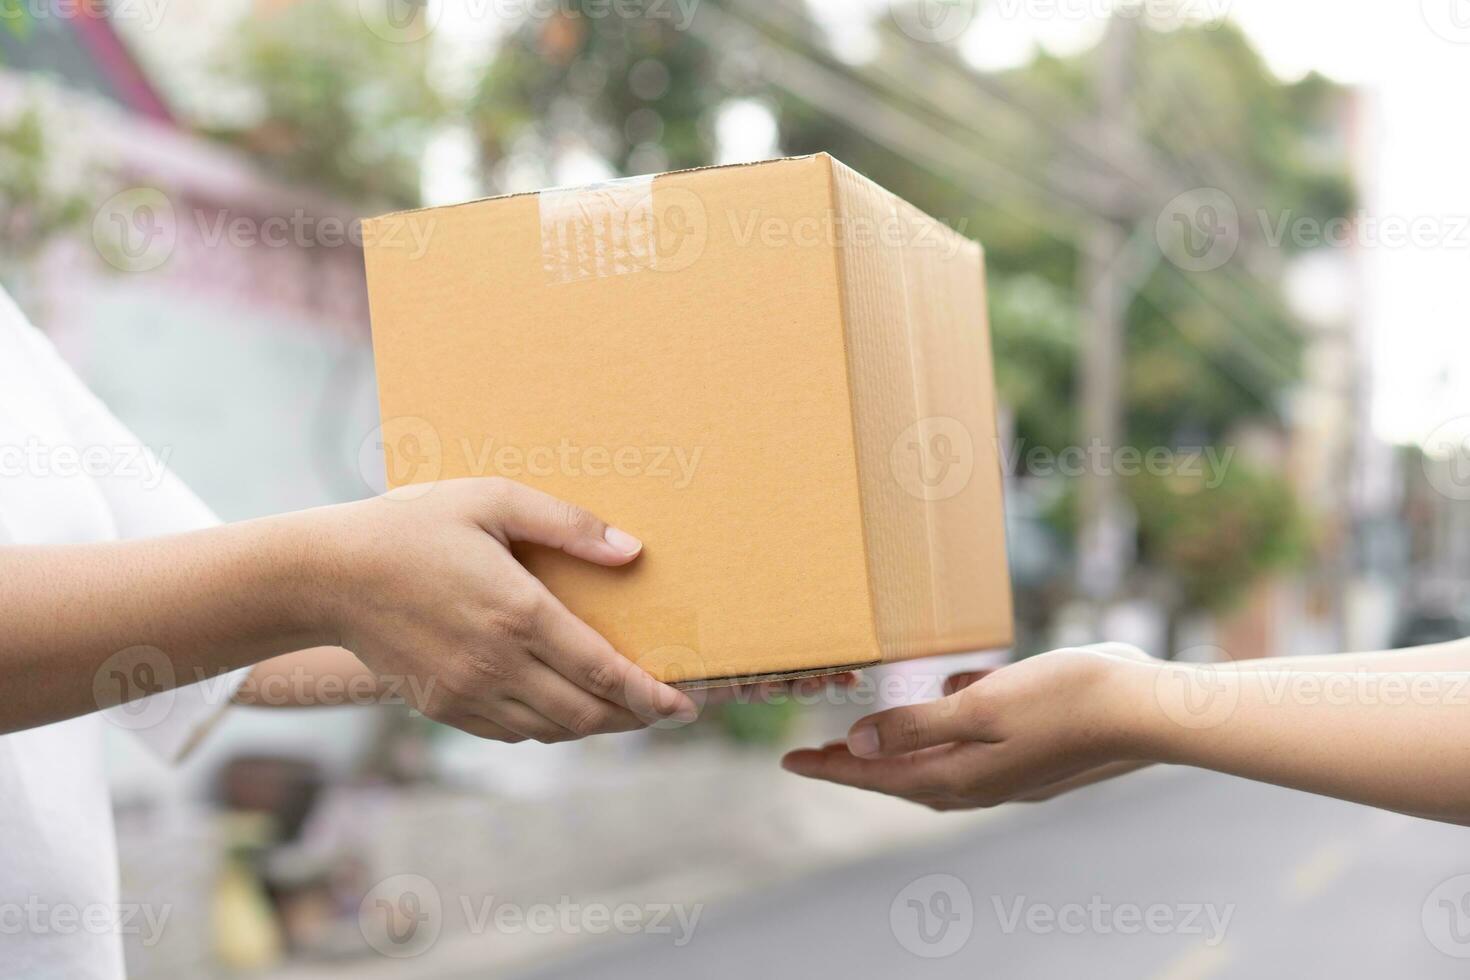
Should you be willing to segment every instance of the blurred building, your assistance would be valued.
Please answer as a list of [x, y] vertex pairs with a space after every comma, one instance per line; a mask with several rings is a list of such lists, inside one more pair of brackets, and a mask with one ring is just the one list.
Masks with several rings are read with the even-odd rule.
[[[1328, 652], [1386, 647], [1395, 624], [1402, 591], [1401, 562], [1403, 534], [1399, 519], [1402, 479], [1394, 449], [1375, 434], [1371, 422], [1373, 392], [1359, 228], [1352, 226], [1342, 242], [1309, 243], [1288, 257], [1283, 268], [1286, 296], [1303, 334], [1302, 377], [1285, 408], [1286, 429], [1262, 448], [1260, 436], [1245, 439], [1256, 457], [1288, 472], [1312, 524], [1312, 548], [1303, 573], [1258, 583], [1243, 609], [1222, 624], [1221, 646], [1245, 656]], [[1373, 105], [1360, 91], [1345, 92], [1334, 124], [1315, 134], [1314, 145], [1323, 160], [1349, 160], [1358, 192], [1372, 200], [1373, 175], [1363, 134]], [[1266, 217], [1292, 228], [1293, 214]]]

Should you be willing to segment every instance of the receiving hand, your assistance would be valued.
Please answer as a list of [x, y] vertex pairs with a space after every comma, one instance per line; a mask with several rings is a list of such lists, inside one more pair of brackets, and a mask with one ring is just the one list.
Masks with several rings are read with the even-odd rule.
[[946, 683], [946, 697], [926, 704], [889, 709], [858, 721], [844, 742], [788, 753], [782, 764], [796, 774], [895, 795], [940, 810], [986, 807], [1010, 800], [1041, 799], [1137, 768], [1141, 763], [1131, 761], [1125, 727], [1116, 721], [1127, 700], [1119, 694], [1122, 683], [1133, 679], [1148, 655], [1125, 645], [1109, 644], [1096, 647], [1057, 650], [996, 669], [955, 675]]

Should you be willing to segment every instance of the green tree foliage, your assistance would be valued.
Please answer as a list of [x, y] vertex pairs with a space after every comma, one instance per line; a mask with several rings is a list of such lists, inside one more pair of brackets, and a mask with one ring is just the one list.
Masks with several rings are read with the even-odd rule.
[[[72, 160], [70, 169], [57, 165], [61, 151], [55, 144], [53, 124], [46, 121], [52, 117], [40, 103], [25, 104], [7, 119], [0, 120], [0, 274], [8, 278], [18, 273], [18, 264], [30, 259], [53, 237], [80, 227], [90, 215], [92, 203], [85, 190], [89, 181], [102, 182], [102, 175], [90, 163]], [[58, 174], [71, 169], [71, 180], [58, 180]]]
[[1039, 275], [1019, 274], [992, 277], [989, 288], [989, 308], [997, 385], [1007, 407], [1025, 413], [1017, 434], [1025, 446], [1042, 446], [1056, 451], [1074, 441], [1075, 416], [1064, 408], [1076, 386], [1076, 361], [1078, 354], [1078, 312], [1067, 294]]
[[[621, 174], [693, 167], [710, 163], [715, 154], [710, 115], [727, 94], [716, 74], [720, 58], [679, 29], [677, 21], [665, 16], [609, 16], [599, 0], [570, 0], [561, 16], [527, 19], [499, 50], [470, 108], [470, 120], [487, 163], [494, 163], [523, 147], [544, 162], [569, 143], [585, 144]], [[669, 12], [673, 5], [662, 4], [649, 9]]]
[[1237, 462], [1227, 467], [1220, 485], [1208, 488], [1203, 478], [1141, 474], [1127, 480], [1127, 489], [1139, 515], [1141, 560], [1169, 577], [1179, 591], [1181, 604], [1190, 608], [1220, 610], [1229, 608], [1258, 576], [1300, 559], [1307, 545], [1305, 525], [1296, 500], [1287, 485], [1275, 475]]
[[426, 68], [430, 47], [421, 43], [394, 43], [366, 30], [353, 3], [296, 3], [267, 12], [252, 8], [220, 57], [221, 76], [238, 85], [253, 111], [240, 124], [218, 129], [213, 135], [246, 148], [284, 177], [300, 180], [369, 206], [406, 207], [420, 203], [420, 168], [425, 146], [446, 109], [442, 99], [429, 81]]
[[[1261, 575], [1297, 564], [1310, 549], [1309, 523], [1288, 483], [1272, 472], [1230, 455], [1206, 465], [1193, 456], [1154, 461], [1123, 478], [1123, 487], [1138, 517], [1139, 563], [1146, 590], [1162, 597], [1170, 593], [1172, 609], [1227, 611], [1242, 597], [1244, 590]], [[1076, 532], [1075, 493], [1070, 492], [1053, 501], [1051, 519], [1057, 528], [1068, 534]]]

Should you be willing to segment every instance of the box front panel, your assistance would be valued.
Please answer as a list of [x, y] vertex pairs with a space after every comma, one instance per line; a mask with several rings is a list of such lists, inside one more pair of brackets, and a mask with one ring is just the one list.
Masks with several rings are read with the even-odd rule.
[[[816, 669], [877, 659], [865, 570], [840, 319], [825, 186], [818, 160], [799, 160], [661, 176], [647, 188], [620, 183], [589, 197], [564, 192], [499, 199], [422, 213], [433, 219], [427, 252], [415, 259], [401, 250], [369, 249], [368, 268], [390, 483], [501, 474], [585, 506], [644, 540], [644, 554], [628, 568], [608, 571], [539, 549], [524, 549], [521, 558], [576, 613], [660, 678], [678, 680]], [[399, 463], [416, 452], [430, 465], [394, 468]]]

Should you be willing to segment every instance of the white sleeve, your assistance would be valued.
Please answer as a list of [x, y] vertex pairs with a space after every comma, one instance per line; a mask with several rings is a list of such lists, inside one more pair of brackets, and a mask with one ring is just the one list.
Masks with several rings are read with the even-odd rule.
[[[44, 386], [54, 394], [54, 405], [77, 446], [101, 446], [137, 454], [138, 466], [110, 467], [108, 473], [95, 478], [113, 518], [119, 539], [133, 539], [185, 532], [217, 525], [220, 521], [206, 505], [147, 449], [103, 404], [74, 373], [47, 339], [29, 323], [4, 291], [0, 289], [0, 316], [15, 317]], [[248, 674], [247, 667], [222, 676], [181, 687], [103, 712], [113, 722], [131, 730], [161, 757], [170, 762], [182, 759], [214, 724]]]

